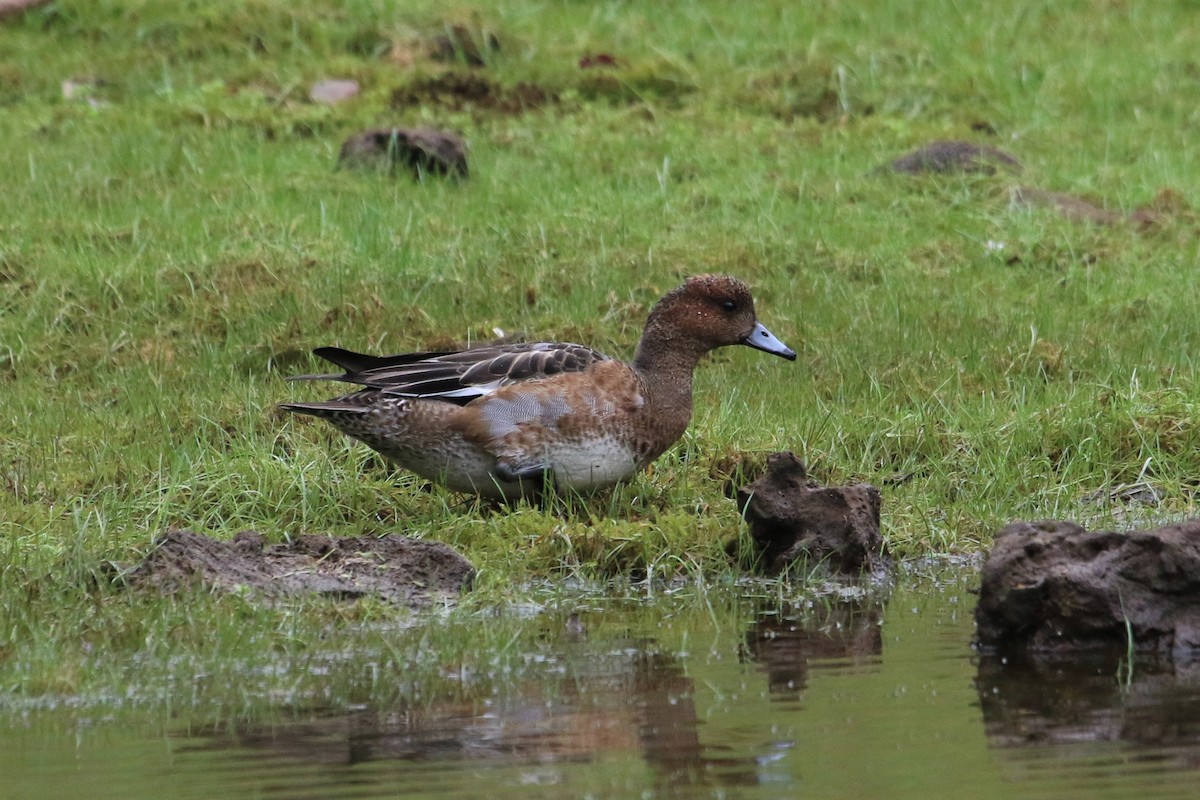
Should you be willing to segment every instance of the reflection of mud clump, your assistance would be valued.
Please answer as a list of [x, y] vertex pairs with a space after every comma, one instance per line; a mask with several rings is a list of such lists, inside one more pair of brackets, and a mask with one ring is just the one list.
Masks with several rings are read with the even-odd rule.
[[806, 688], [810, 667], [819, 666], [822, 661], [848, 662], [860, 666], [878, 664], [883, 650], [882, 627], [883, 606], [879, 603], [854, 601], [842, 604], [833, 604], [810, 612], [788, 607], [773, 613], [760, 615], [745, 635], [745, 654], [767, 674], [770, 693], [797, 694]]
[[416, 106], [436, 106], [460, 111], [469, 108], [511, 114], [516, 114], [539, 108], [557, 101], [557, 97], [551, 92], [536, 84], [520, 82], [511, 87], [506, 88], [480, 75], [460, 72], [447, 72], [437, 76], [421, 78], [393, 92], [392, 105], [400, 109], [406, 109]]
[[449, 545], [397, 536], [345, 538], [305, 535], [286, 543], [264, 547], [261, 535], [253, 531], [240, 532], [232, 542], [222, 542], [188, 530], [170, 529], [160, 536], [143, 562], [123, 577], [131, 587], [171, 592], [196, 584], [233, 593], [247, 590], [269, 597], [303, 594], [317, 594], [349, 599], [372, 596], [402, 605], [421, 606], [449, 596], [457, 596], [474, 578], [474, 568]]
[[899, 173], [913, 174], [926, 173], [977, 173], [994, 174], [998, 165], [1016, 172], [1021, 172], [1022, 166], [1016, 158], [1000, 149], [989, 145], [980, 145], [965, 141], [934, 141], [894, 161], [884, 169]]
[[466, 177], [468, 173], [465, 144], [461, 138], [451, 133], [433, 130], [385, 128], [367, 130], [354, 134], [343, 143], [338, 162], [338, 168], [363, 168], [394, 173], [400, 167], [408, 168], [417, 176], [428, 173]]
[[[595, 764], [641, 755], [653, 788], [644, 794], [657, 797], [698, 796], [682, 787], [711, 787], [703, 796], [724, 794], [716, 787], [760, 784], [759, 761], [701, 741], [694, 682], [676, 656], [659, 652], [651, 641], [626, 640], [597, 647], [555, 653], [543, 663], [531, 663], [528, 677], [497, 670], [482, 672], [444, 692], [414, 694], [406, 690], [380, 707], [334, 704], [318, 713], [304, 710], [265, 723], [250, 719], [184, 747], [186, 754], [230, 750], [241, 756], [261, 751], [288, 776], [297, 772], [286, 768], [289, 761], [305, 766], [298, 780], [311, 781], [314, 765], [335, 769], [339, 781], [347, 767], [375, 761], [442, 765], [442, 769], [477, 769], [492, 764], [505, 768], [514, 765]], [[354, 786], [359, 795], [411, 796], [406, 783], [397, 784], [391, 768], [364, 772]], [[513, 796], [570, 796], [527, 791]]]
[[1103, 656], [1082, 657], [1076, 652], [1057, 657], [984, 655], [980, 658], [976, 682], [988, 742], [995, 747], [1042, 748], [1048, 744], [1077, 745], [1086, 742], [1119, 742], [1142, 746], [1166, 745], [1194, 769], [1197, 764], [1196, 747], [1200, 742], [1200, 697], [1195, 690], [1197, 677], [1195, 664], [1183, 664], [1151, 655], [1140, 655], [1131, 671], [1114, 681], [1114, 665]]
[[1111, 648], [1122, 653], [1131, 642], [1138, 648], [1165, 651], [1193, 651], [1200, 646], [1200, 519], [1150, 530], [1125, 532], [1091, 532], [1069, 522], [1012, 523], [999, 532], [984, 565], [976, 618], [979, 643], [1003, 651], [1024, 649], [1036, 652], [1066, 652], [1074, 649]]
[[[885, 568], [888, 560], [880, 531], [881, 496], [877, 488], [867, 484], [836, 487], [822, 487], [808, 477], [804, 464], [791, 452], [774, 453], [768, 458], [766, 475], [738, 490], [738, 504], [750, 528], [752, 552], [738, 554], [766, 574], [779, 574], [798, 561], [813, 565], [822, 564], [834, 572], [853, 574]], [[735, 542], [729, 551], [738, 550]]]

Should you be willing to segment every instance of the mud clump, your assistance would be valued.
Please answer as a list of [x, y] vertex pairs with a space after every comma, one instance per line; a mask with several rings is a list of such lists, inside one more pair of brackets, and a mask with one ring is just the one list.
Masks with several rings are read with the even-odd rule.
[[833, 573], [854, 575], [886, 569], [890, 561], [880, 531], [881, 494], [877, 488], [868, 484], [824, 488], [808, 476], [805, 466], [792, 452], [780, 452], [768, 456], [766, 474], [737, 492], [738, 505], [749, 526], [752, 545], [747, 552], [734, 541], [727, 550], [744, 563], [765, 574], [776, 575], [787, 571], [793, 564], [822, 565]]
[[1090, 532], [1077, 524], [1059, 521], [1011, 523], [1000, 531], [984, 564], [976, 616], [978, 644], [1001, 652], [1020, 651], [1052, 655], [1078, 650], [1110, 649], [1124, 654], [1130, 647], [1145, 651], [1195, 654], [1200, 645], [1200, 519], [1149, 530]]
[[243, 531], [228, 543], [192, 531], [171, 528], [159, 536], [145, 560], [121, 577], [129, 587], [168, 594], [196, 585], [223, 592], [247, 592], [269, 598], [314, 594], [347, 599], [374, 597], [399, 605], [417, 608], [459, 596], [473, 581], [475, 570], [458, 552], [444, 544], [391, 534], [381, 537], [339, 538], [305, 534], [286, 543], [264, 546], [262, 536], [254, 531]]
[[994, 146], [977, 144], [965, 141], [950, 140], [933, 142], [895, 160], [880, 170], [906, 174], [937, 173], [941, 174], [960, 173], [973, 173], [994, 174], [999, 166], [1014, 172], [1020, 172], [1022, 167], [1019, 161], [1012, 155]]
[[361, 131], [347, 138], [340, 149], [338, 168], [374, 170], [394, 174], [401, 168], [411, 171], [416, 178], [426, 174], [433, 174], [464, 178], [469, 175], [465, 142], [457, 135], [443, 131], [420, 129], [384, 128]]

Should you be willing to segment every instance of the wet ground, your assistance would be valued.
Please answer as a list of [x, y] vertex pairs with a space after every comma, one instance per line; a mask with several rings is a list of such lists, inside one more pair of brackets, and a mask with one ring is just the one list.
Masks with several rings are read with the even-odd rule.
[[482, 684], [466, 673], [432, 687], [411, 686], [385, 707], [362, 704], [337, 707], [174, 710], [138, 717], [90, 711], [10, 709], [0, 716], [0, 797], [489, 797], [742, 797], [1037, 798], [1194, 796], [1200, 759], [1200, 668], [1164, 662], [1111, 663], [1104, 660], [1017, 664], [979, 657], [971, 650], [974, 568], [908, 570], [891, 593], [817, 592], [765, 583], [710, 591], [706, 600], [690, 589], [643, 598], [558, 595], [538, 613], [522, 614], [523, 623], [545, 632], [518, 674]]

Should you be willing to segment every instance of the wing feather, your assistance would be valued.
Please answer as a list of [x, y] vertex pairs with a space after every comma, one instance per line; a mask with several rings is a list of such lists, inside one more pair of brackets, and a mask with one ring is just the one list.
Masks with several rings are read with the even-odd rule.
[[581, 344], [536, 342], [487, 346], [452, 352], [424, 352], [385, 356], [372, 356], [332, 347], [319, 348], [313, 353], [346, 370], [341, 374], [295, 376], [295, 380], [310, 379], [334, 380], [361, 385], [394, 396], [440, 399], [462, 405], [518, 382], [542, 379], [564, 373], [581, 371], [611, 358]]

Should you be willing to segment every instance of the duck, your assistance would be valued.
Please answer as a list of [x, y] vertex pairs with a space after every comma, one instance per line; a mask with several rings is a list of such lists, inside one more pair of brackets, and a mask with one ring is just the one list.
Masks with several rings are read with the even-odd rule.
[[327, 401], [280, 403], [282, 410], [320, 418], [407, 470], [454, 491], [498, 501], [537, 498], [547, 491], [591, 493], [633, 478], [681, 438], [692, 419], [694, 370], [706, 353], [725, 346], [742, 345], [794, 361], [797, 354], [757, 320], [752, 292], [744, 281], [729, 275], [698, 275], [665, 294], [651, 309], [632, 361], [624, 362], [581, 344], [545, 341], [486, 345], [463, 350], [375, 356], [333, 347], [315, 348], [313, 354], [343, 370], [339, 373], [294, 376], [291, 380], [332, 380], [363, 387]]

